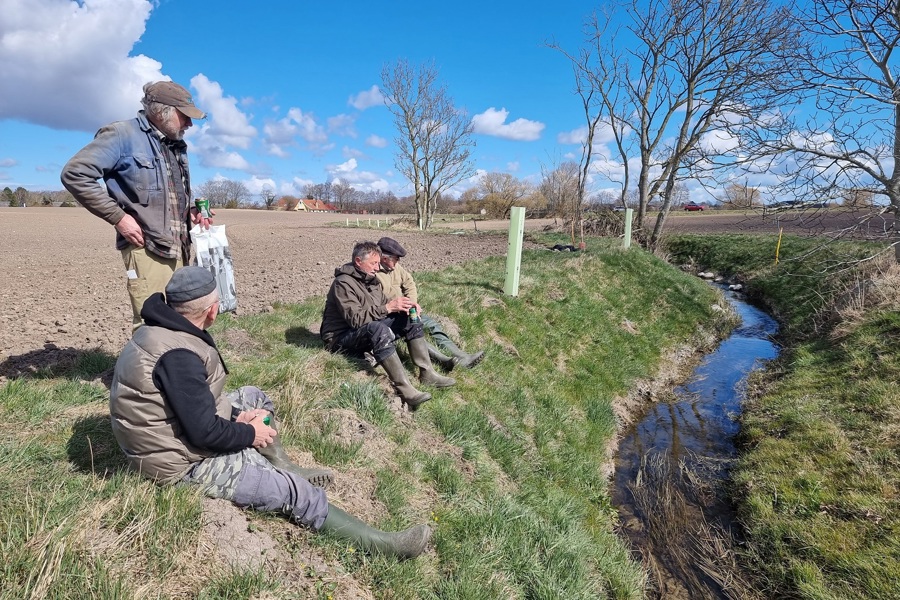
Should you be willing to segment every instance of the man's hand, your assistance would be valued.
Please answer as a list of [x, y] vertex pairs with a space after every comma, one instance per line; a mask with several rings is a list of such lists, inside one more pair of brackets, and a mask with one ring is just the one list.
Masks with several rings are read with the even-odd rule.
[[235, 417], [235, 422], [242, 423], [250, 423], [254, 419], [258, 417], [264, 417], [270, 415], [269, 411], [262, 408], [251, 409], [253, 410], [244, 411], [240, 412], [236, 418]]
[[115, 224], [115, 229], [131, 244], [139, 248], [144, 247], [144, 238], [142, 230], [140, 226], [132, 216], [126, 214], [119, 222]]
[[274, 439], [277, 434], [276, 430], [268, 426], [263, 423], [263, 416], [258, 415], [248, 423], [254, 428], [255, 434], [254, 440], [252, 446], [255, 448], [264, 448], [273, 443]]
[[204, 229], [208, 229], [213, 223], [212, 215], [213, 217], [215, 215], [215, 211], [211, 209], [209, 210], [211, 217], [209, 218], [203, 217], [196, 207], [191, 207], [190, 212], [191, 222], [195, 225], [199, 224]]
[[399, 312], [408, 312], [411, 307], [416, 306], [409, 298], [402, 296], [389, 301], [385, 306], [386, 312], [390, 313]]

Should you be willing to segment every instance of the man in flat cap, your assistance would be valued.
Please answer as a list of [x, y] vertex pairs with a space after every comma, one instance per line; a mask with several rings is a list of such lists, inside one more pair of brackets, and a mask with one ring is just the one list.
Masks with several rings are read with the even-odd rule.
[[320, 335], [328, 351], [360, 355], [369, 351], [384, 369], [403, 402], [412, 410], [431, 398], [430, 394], [416, 389], [410, 382], [404, 367], [396, 351], [395, 340], [402, 337], [406, 340], [410, 356], [419, 370], [419, 382], [441, 387], [455, 386], [455, 380], [441, 375], [435, 371], [430, 360], [421, 323], [411, 321], [408, 312], [415, 304], [407, 297], [390, 299], [386, 297], [376, 276], [380, 265], [381, 251], [375, 242], [360, 242], [354, 246], [350, 262], [336, 269], [335, 276], [327, 296], [320, 331]]
[[61, 173], [61, 181], [76, 201], [117, 229], [116, 246], [123, 258], [135, 329], [141, 325], [140, 312], [145, 300], [153, 293], [162, 291], [175, 269], [188, 263], [190, 250], [189, 230], [191, 222], [208, 228], [210, 222], [191, 207], [191, 188], [186, 144], [183, 139], [184, 132], [192, 126], [192, 120], [205, 118], [205, 114], [195, 106], [190, 93], [182, 86], [169, 80], [144, 84], [143, 108], [134, 119], [115, 122], [100, 129], [93, 140], [68, 161]]
[[164, 486], [181, 483], [199, 486], [207, 496], [229, 500], [239, 506], [283, 514], [294, 522], [351, 542], [364, 550], [410, 559], [424, 551], [431, 534], [429, 526], [419, 525], [397, 533], [378, 531], [329, 503], [322, 487], [334, 477], [328, 469], [302, 469], [290, 461], [279, 443], [273, 402], [263, 391], [250, 385], [225, 394], [226, 367], [207, 329], [218, 315], [218, 296], [214, 277], [205, 269], [190, 265], [176, 270], [162, 293], [152, 294], [141, 311], [145, 323], [125, 346], [117, 362], [110, 390], [110, 412], [113, 432], [132, 469]]
[[[381, 253], [380, 267], [376, 276], [381, 283], [385, 296], [389, 299], [400, 297], [408, 297], [417, 308], [425, 334], [430, 336], [438, 347], [428, 344], [428, 350], [431, 360], [450, 372], [456, 365], [471, 368], [478, 364], [484, 357], [484, 351], [469, 354], [461, 350], [446, 333], [438, 321], [423, 312], [418, 303], [417, 286], [411, 273], [400, 264], [400, 259], [406, 256], [406, 250], [399, 242], [389, 237], [382, 237], [377, 243]], [[449, 356], [445, 355], [441, 350], [448, 352]]]

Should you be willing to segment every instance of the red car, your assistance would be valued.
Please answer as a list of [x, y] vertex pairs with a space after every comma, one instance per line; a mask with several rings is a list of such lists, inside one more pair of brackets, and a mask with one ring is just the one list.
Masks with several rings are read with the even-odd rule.
[[703, 211], [706, 206], [692, 202], [689, 202], [683, 205], [683, 211]]

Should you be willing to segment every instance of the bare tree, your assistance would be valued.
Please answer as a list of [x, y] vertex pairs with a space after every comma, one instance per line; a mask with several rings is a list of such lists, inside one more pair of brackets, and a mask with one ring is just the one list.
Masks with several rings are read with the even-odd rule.
[[[637, 227], [643, 230], [650, 201], [659, 198], [660, 210], [651, 235], [645, 239], [650, 248], [658, 245], [672, 202], [676, 184], [690, 173], [715, 167], [715, 145], [707, 143], [709, 135], [733, 122], [754, 123], [776, 100], [787, 68], [780, 58], [789, 44], [794, 43], [785, 11], [764, 0], [632, 0], [622, 20], [613, 13], [593, 15], [586, 28], [586, 42], [580, 53], [570, 56], [579, 85], [596, 94], [586, 103], [587, 92], [579, 92], [586, 110], [601, 111], [603, 117], [592, 122], [609, 124], [623, 167], [633, 158], [638, 159], [637, 192]], [[622, 195], [629, 186], [625, 180]]]
[[245, 205], [250, 201], [251, 193], [244, 183], [227, 179], [217, 179], [215, 180], [209, 180], [196, 188], [197, 194], [201, 197], [207, 198], [210, 202], [210, 206], [228, 208], [235, 208]]
[[352, 210], [356, 202], [357, 191], [350, 185], [337, 180], [331, 187], [335, 204], [340, 211], [348, 211]]
[[872, 208], [874, 205], [874, 195], [870, 190], [862, 189], [851, 189], [849, 190], [845, 190], [842, 194], [842, 205], [849, 208]]
[[543, 174], [540, 190], [547, 202], [547, 209], [549, 213], [557, 216], [574, 218], [574, 208], [581, 192], [579, 185], [581, 170], [580, 165], [572, 161], [563, 163], [548, 172], [542, 168]]
[[895, 0], [812, 0], [800, 6], [796, 20], [803, 32], [793, 64], [796, 70], [795, 97], [789, 105], [799, 107], [791, 111], [771, 111], [766, 127], [743, 132], [745, 148], [757, 156], [770, 157], [773, 169], [784, 174], [784, 187], [798, 198], [815, 205], [837, 198], [856, 204], [858, 200], [876, 198], [876, 205], [856, 224], [869, 230], [870, 221], [883, 223], [885, 232], [894, 246], [896, 260], [900, 263], [900, 232], [896, 225], [900, 212], [900, 81], [898, 77], [900, 41], [900, 4]]
[[[484, 208], [487, 214], [493, 218], [499, 218], [504, 219], [509, 218], [512, 206], [521, 206], [527, 209], [534, 208], [533, 203], [535, 190], [528, 184], [507, 173], [492, 172], [483, 174], [479, 179], [474, 191], [474, 195], [480, 208]], [[466, 201], [471, 203], [471, 199], [467, 197]]]
[[405, 60], [399, 60], [395, 65], [383, 67], [381, 78], [389, 109], [393, 115], [398, 134], [395, 139], [398, 152], [395, 163], [397, 169], [407, 177], [413, 187], [418, 228], [423, 229], [430, 227], [439, 195], [472, 174], [470, 153], [475, 144], [471, 137], [472, 125], [464, 112], [455, 108], [444, 86], [438, 83], [437, 70], [432, 63], [414, 67]]
[[277, 199], [277, 196], [271, 188], [267, 186], [264, 186], [259, 194], [261, 200], [268, 210], [272, 210], [274, 206]]
[[732, 183], [725, 188], [721, 200], [722, 204], [725, 208], [736, 209], [750, 209], [760, 206], [762, 202], [759, 188], [751, 187], [745, 184]]

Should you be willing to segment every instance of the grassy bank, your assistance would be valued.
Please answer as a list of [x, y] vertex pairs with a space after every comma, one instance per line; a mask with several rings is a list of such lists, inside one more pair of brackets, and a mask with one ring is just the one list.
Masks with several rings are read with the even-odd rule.
[[787, 238], [782, 242], [779, 265], [774, 265], [774, 236], [679, 236], [668, 246], [674, 260], [687, 261], [746, 279], [750, 293], [764, 299], [787, 325], [786, 349], [772, 370], [757, 383], [758, 392], [743, 412], [742, 459], [734, 475], [735, 497], [750, 541], [746, 557], [767, 597], [817, 599], [900, 599], [900, 359], [900, 272], [893, 262], [893, 254], [859, 263], [853, 260], [870, 255], [880, 247], [863, 244], [834, 244], [822, 248], [816, 240]]
[[317, 334], [322, 298], [259, 315], [220, 319], [212, 330], [231, 369], [229, 388], [252, 383], [270, 392], [282, 413], [284, 442], [292, 456], [336, 469], [339, 483], [328, 493], [335, 503], [386, 529], [428, 520], [435, 528], [434, 551], [406, 563], [365, 556], [324, 536], [312, 535], [278, 517], [246, 513], [250, 525], [235, 533], [274, 541], [262, 564], [240, 568], [224, 563], [203, 501], [193, 489], [160, 489], [127, 471], [108, 426], [107, 391], [100, 376], [107, 373], [115, 357], [85, 351], [69, 362], [0, 387], [0, 415], [9, 425], [0, 439], [0, 535], [2, 598], [354, 598], [640, 598], [645, 576], [613, 532], [616, 516], [609, 500], [603, 468], [605, 449], [617, 426], [613, 405], [637, 379], [653, 374], [666, 350], [694, 339], [700, 325], [716, 318], [714, 290], [639, 250], [623, 251], [604, 241], [591, 241], [585, 254], [526, 251], [522, 262], [520, 295], [513, 299], [502, 294], [505, 259], [493, 258], [418, 276], [423, 307], [442, 317], [468, 348], [486, 348], [488, 357], [475, 369], [456, 373], [457, 387], [440, 391], [414, 415], [400, 410], [398, 401], [384, 398], [383, 377], [361, 371], [358, 363], [322, 351]]

